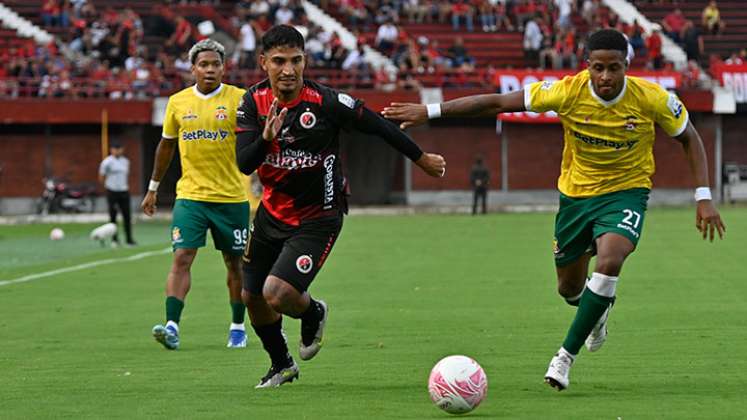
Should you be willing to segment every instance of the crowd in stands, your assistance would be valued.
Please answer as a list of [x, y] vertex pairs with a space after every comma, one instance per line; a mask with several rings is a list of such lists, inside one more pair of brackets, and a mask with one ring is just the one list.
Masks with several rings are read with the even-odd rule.
[[[323, 8], [337, 9], [357, 38], [357, 47], [349, 49], [344, 46], [338, 33], [327, 31], [309, 20], [299, 0], [238, 0], [229, 19], [231, 28], [227, 30], [236, 40], [236, 48], [226, 61], [227, 81], [246, 84], [248, 72], [258, 81], [257, 59], [260, 37], [275, 24], [293, 24], [305, 37], [309, 68], [343, 71], [357, 86], [416, 89], [421, 87], [421, 74], [456, 74], [457, 84], [463, 75], [476, 72], [476, 62], [460, 33], [504, 31], [522, 33], [525, 67], [546, 69], [576, 69], [583, 65], [583, 40], [587, 32], [602, 28], [615, 28], [626, 34], [637, 56], [646, 57], [647, 68], [655, 69], [668, 68], [662, 57], [662, 33], [681, 44], [691, 61], [685, 75], [695, 74], [703, 53], [702, 33], [719, 34], [725, 29], [715, 0], [704, 9], [700, 23], [688, 21], [674, 3], [673, 10], [648, 37], [637, 22], [626, 24], [600, 0], [315, 0]], [[220, 0], [154, 0], [148, 22], [131, 8], [97, 7], [95, 0], [44, 0], [39, 11], [43, 26], [56, 29], [62, 44], [35, 45], [32, 41], [0, 52], [0, 95], [52, 97], [100, 97], [117, 98], [150, 97], [173, 92], [192, 83], [187, 51], [194, 42], [204, 37], [195, 20], [183, 12], [179, 5], [219, 4]], [[440, 24], [456, 33], [447, 46], [424, 35], [409, 35], [407, 25]], [[391, 58], [400, 75], [372, 69], [365, 58], [367, 38], [372, 46]], [[727, 63], [747, 59], [744, 51], [734, 53]], [[488, 63], [487, 68], [477, 69], [489, 76], [495, 67]]]

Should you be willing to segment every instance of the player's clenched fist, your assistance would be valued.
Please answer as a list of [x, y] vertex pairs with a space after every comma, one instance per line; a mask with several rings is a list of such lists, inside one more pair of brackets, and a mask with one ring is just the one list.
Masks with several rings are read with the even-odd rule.
[[148, 216], [153, 216], [156, 211], [156, 192], [152, 191], [148, 191], [145, 196], [141, 204], [141, 207], [144, 213]]
[[429, 153], [424, 153], [415, 163], [425, 172], [429, 175], [433, 177], [440, 177], [444, 176], [446, 169], [446, 164], [445, 160], [441, 155]]

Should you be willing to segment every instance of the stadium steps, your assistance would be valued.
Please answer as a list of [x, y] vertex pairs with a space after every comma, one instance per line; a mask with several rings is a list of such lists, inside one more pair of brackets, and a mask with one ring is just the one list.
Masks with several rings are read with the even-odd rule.
[[[704, 35], [705, 55], [716, 54], [722, 58], [726, 57], [736, 50], [747, 47], [747, 2], [741, 1], [718, 1], [718, 6], [722, 20], [726, 25], [723, 35]], [[691, 20], [700, 27], [702, 11], [708, 5], [708, 0], [689, 0], [680, 2], [675, 6], [680, 8], [687, 19]], [[670, 4], [647, 3], [637, 5], [638, 9], [654, 22], [660, 23], [668, 13], [672, 11], [674, 6]]]

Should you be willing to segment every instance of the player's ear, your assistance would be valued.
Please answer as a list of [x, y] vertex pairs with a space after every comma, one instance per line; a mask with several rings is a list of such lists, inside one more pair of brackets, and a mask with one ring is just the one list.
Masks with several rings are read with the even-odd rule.
[[259, 62], [260, 66], [263, 71], [267, 71], [266, 64], [266, 57], [264, 54], [260, 54], [259, 57]]

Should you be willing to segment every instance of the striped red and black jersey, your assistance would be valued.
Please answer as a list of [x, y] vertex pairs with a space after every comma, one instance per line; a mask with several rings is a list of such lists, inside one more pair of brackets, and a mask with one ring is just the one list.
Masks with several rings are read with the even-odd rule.
[[[363, 109], [362, 101], [312, 81], [306, 80], [298, 98], [291, 102], [278, 104], [278, 112], [283, 108], [289, 109], [280, 131], [271, 142], [263, 141], [261, 137], [271, 104], [274, 98], [269, 81], [265, 80], [248, 89], [237, 111], [237, 133], [243, 141], [237, 142], [237, 149], [253, 147], [250, 159], [258, 159], [257, 173], [264, 188], [262, 202], [265, 209], [274, 217], [285, 223], [296, 226], [303, 221], [340, 215], [345, 206], [344, 181], [339, 153], [339, 131], [359, 118]], [[244, 162], [245, 166], [252, 167], [256, 166]], [[238, 153], [243, 157], [247, 153]]]

